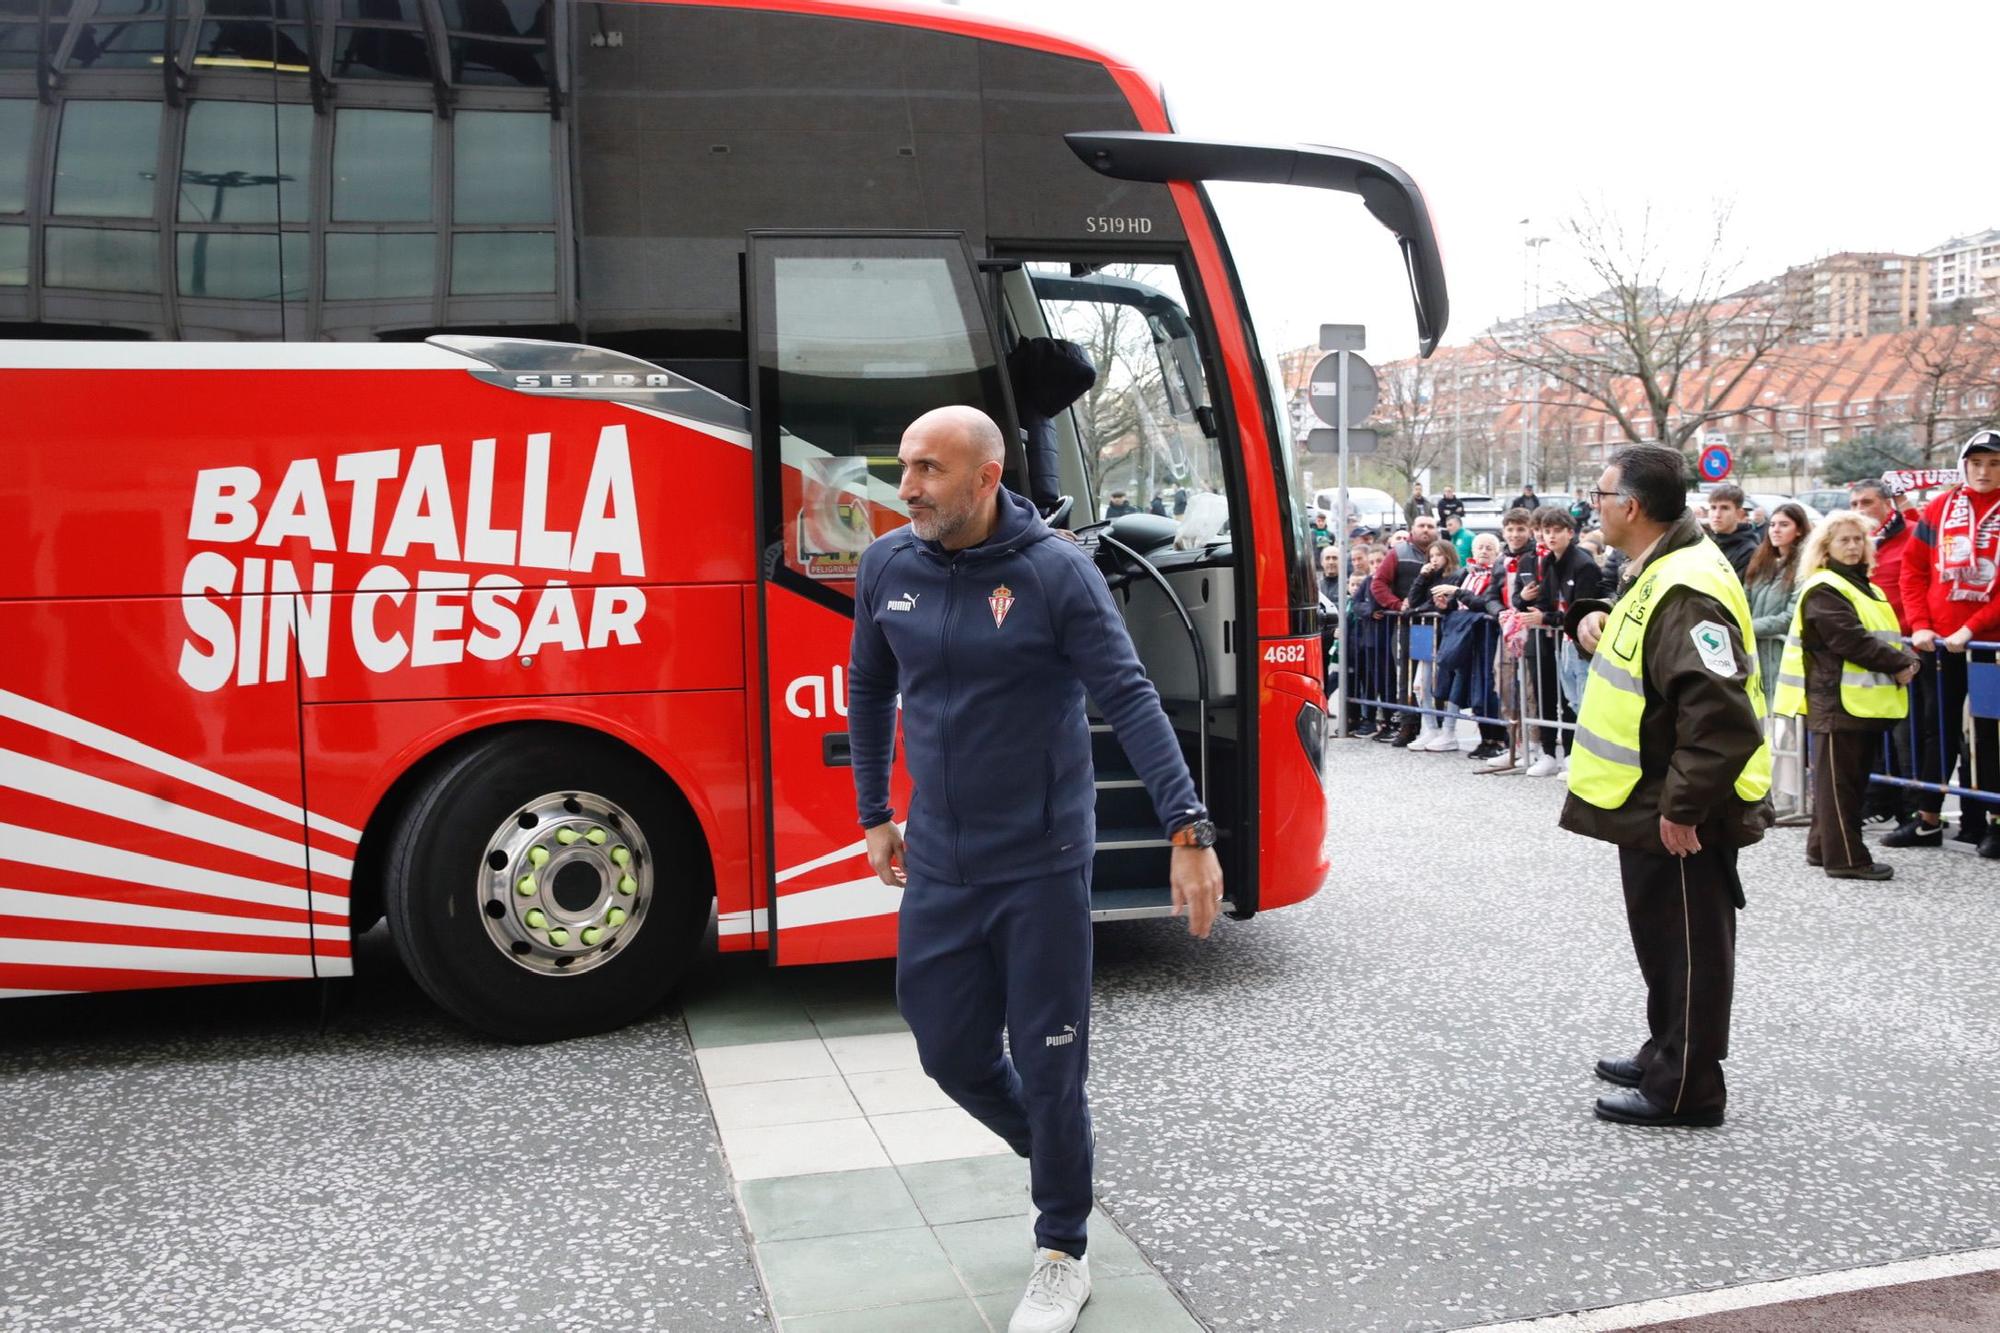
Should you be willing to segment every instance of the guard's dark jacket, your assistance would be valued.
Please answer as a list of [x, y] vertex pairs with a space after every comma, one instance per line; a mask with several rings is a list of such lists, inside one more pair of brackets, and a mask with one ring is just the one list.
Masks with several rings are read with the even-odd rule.
[[[1809, 590], [1802, 602], [1801, 646], [1804, 654], [1807, 729], [1816, 733], [1887, 730], [1895, 724], [1889, 719], [1860, 718], [1848, 713], [1842, 702], [1840, 689], [1843, 661], [1851, 661], [1871, 671], [1894, 675], [1918, 662], [1914, 655], [1894, 644], [1876, 638], [1863, 627], [1853, 606], [1836, 588], [1818, 587]], [[1870, 582], [1865, 567], [1829, 561], [1826, 568], [1848, 580], [1872, 600], [1888, 602]]]
[[[1658, 832], [1658, 819], [1702, 827], [1702, 837], [1719, 836], [1738, 847], [1759, 841], [1773, 819], [1768, 799], [1746, 803], [1734, 793], [1735, 780], [1764, 738], [1744, 682], [1756, 663], [1754, 645], [1745, 646], [1734, 615], [1714, 598], [1680, 585], [1662, 593], [1646, 623], [1643, 662], [1645, 701], [1641, 724], [1641, 779], [1620, 808], [1605, 811], [1571, 794], [1567, 797], [1559, 823], [1567, 830], [1627, 847], [1665, 854]], [[1631, 562], [1618, 590], [1621, 596], [1653, 560], [1706, 539], [1691, 512], [1685, 512], [1643, 561]], [[1729, 677], [1718, 675], [1704, 664], [1691, 635], [1704, 620], [1725, 628], [1737, 668]]]
[[896, 695], [900, 689], [907, 765], [916, 786], [906, 830], [906, 866], [912, 873], [953, 883], [997, 883], [1058, 874], [1090, 863], [1095, 851], [1095, 787], [1085, 703], [1086, 688], [1147, 787], [1163, 829], [1206, 816], [1174, 733], [1101, 575], [1077, 544], [1055, 537], [1028, 501], [1001, 489], [997, 523], [987, 541], [955, 553], [904, 528], [869, 545], [860, 563], [848, 683], [850, 748], [862, 826], [870, 828], [892, 818], [888, 797]]

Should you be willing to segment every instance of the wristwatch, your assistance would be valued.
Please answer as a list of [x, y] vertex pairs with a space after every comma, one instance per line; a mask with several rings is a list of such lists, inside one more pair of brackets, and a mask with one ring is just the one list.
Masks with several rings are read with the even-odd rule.
[[1189, 822], [1174, 830], [1170, 836], [1171, 843], [1177, 847], [1212, 848], [1216, 841], [1216, 826], [1208, 819], [1200, 818]]

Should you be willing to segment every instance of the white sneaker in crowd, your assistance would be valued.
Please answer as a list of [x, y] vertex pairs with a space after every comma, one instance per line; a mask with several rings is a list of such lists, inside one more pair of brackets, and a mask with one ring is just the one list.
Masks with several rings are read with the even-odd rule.
[[1457, 722], [1453, 720], [1441, 726], [1437, 737], [1429, 747], [1432, 752], [1458, 752], [1462, 747], [1458, 734]]
[[1559, 762], [1559, 770], [1562, 775], [1567, 775], [1570, 770], [1570, 755], [1566, 752], [1561, 758]]
[[1439, 729], [1433, 720], [1425, 718], [1422, 724], [1418, 735], [1407, 748], [1414, 751], [1428, 751], [1439, 733]]
[[1091, 1293], [1091, 1282], [1086, 1258], [1074, 1258], [1062, 1251], [1043, 1249], [1036, 1252], [1035, 1266], [1023, 1298], [1015, 1309], [1008, 1325], [1008, 1333], [1070, 1333]]
[[1509, 752], [1503, 751], [1490, 760], [1480, 765], [1478, 771], [1484, 773], [1496, 773], [1508, 771], [1516, 766], [1514, 756]]
[[1526, 776], [1533, 777], [1546, 777], [1555, 775], [1561, 771], [1561, 765], [1555, 756], [1545, 752], [1526, 769]]

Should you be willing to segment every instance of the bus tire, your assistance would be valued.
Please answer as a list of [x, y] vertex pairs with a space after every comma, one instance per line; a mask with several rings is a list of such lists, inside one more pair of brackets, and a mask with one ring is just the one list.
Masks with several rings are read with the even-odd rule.
[[538, 1043], [603, 1032], [625, 1025], [659, 1004], [677, 984], [705, 933], [714, 886], [705, 842], [679, 793], [655, 767], [622, 744], [584, 730], [556, 726], [528, 726], [496, 732], [449, 756], [420, 786], [396, 823], [384, 856], [384, 907], [394, 944], [416, 982], [441, 1008], [477, 1030], [511, 1042]]

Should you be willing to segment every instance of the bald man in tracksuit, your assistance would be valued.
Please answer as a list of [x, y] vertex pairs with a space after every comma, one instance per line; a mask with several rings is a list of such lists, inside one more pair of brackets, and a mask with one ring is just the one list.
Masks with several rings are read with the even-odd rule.
[[[860, 816], [874, 867], [886, 882], [902, 884], [896, 990], [928, 1075], [1030, 1163], [1038, 1252], [1028, 1291], [1010, 1326], [1014, 1333], [1062, 1333], [1089, 1295], [1085, 1229], [1092, 1202], [1092, 1136], [1085, 1092], [1092, 952], [1088, 885], [1095, 846], [1095, 787], [1085, 703], [1086, 689], [1145, 783], [1164, 831], [1174, 840], [1171, 874], [1175, 910], [1188, 909], [1192, 931], [1206, 935], [1223, 893], [1210, 824], [1173, 731], [1100, 574], [1079, 546], [1054, 534], [1030, 503], [1000, 488], [1002, 437], [987, 417], [969, 408], [945, 408], [913, 423], [899, 448], [911, 525], [874, 541], [859, 564], [849, 680], [849, 734]], [[915, 786], [904, 845], [888, 803], [895, 700], [900, 689], [905, 757]]]

